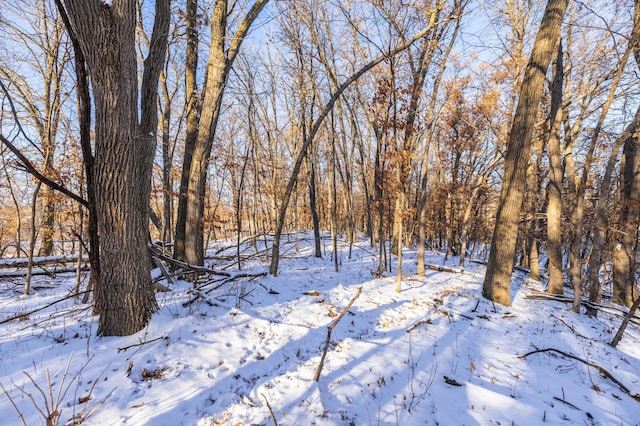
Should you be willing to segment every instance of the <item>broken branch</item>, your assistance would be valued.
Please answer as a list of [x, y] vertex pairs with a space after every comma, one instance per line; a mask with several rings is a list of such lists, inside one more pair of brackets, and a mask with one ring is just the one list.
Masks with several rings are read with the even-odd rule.
[[518, 356], [518, 358], [523, 359], [531, 355], [538, 353], [551, 352], [555, 352], [563, 356], [580, 362], [588, 366], [592, 367], [596, 369], [604, 376], [610, 380], [614, 383], [624, 392], [637, 401], [640, 402], [640, 395], [633, 393], [623, 384], [612, 375], [607, 370], [602, 367], [598, 365], [582, 359], [576, 356], [562, 351], [554, 348], [546, 348], [544, 349], [538, 349], [527, 353], [523, 355]]
[[347, 305], [342, 311], [329, 326], [327, 330], [327, 337], [325, 343], [324, 349], [321, 357], [320, 362], [314, 376], [313, 380], [318, 382], [324, 362], [329, 346], [330, 342], [331, 334], [333, 330], [348, 311], [352, 306], [356, 300], [360, 295], [362, 291], [362, 287], [359, 287], [357, 292]]

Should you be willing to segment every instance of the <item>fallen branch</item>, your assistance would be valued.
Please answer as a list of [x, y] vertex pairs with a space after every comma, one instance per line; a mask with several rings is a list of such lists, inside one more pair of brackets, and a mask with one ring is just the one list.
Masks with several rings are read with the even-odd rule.
[[565, 321], [558, 317], [554, 315], [549, 315], [552, 317], [558, 320], [568, 328], [573, 332], [572, 333], [579, 337], [587, 339], [589, 339], [590, 338], [586, 336], [581, 334], [575, 330], [573, 326], [565, 322]]
[[432, 324], [432, 321], [429, 317], [428, 319], [422, 320], [417, 322], [408, 328], [407, 328], [406, 332], [410, 332], [419, 327], [426, 324]]
[[[66, 265], [70, 263], [76, 263], [79, 257], [76, 253], [72, 255], [48, 256], [37, 256], [33, 257], [32, 264], [33, 266], [52, 265]], [[7, 258], [5, 259], [0, 259], [0, 268], [19, 268], [28, 266], [29, 260], [28, 258]], [[82, 256], [82, 261], [88, 262], [89, 259], [87, 255]]]
[[123, 347], [118, 347], [117, 349], [117, 353], [123, 352], [133, 347], [137, 347], [141, 346], [160, 340], [165, 340], [165, 345], [168, 346], [170, 342], [170, 340], [169, 336], [161, 336], [154, 339], [149, 340]]
[[45, 305], [39, 308], [10, 317], [0, 321], [0, 325], [16, 320], [21, 319], [25, 319], [34, 313], [38, 312], [56, 304], [69, 299], [74, 298], [80, 295], [85, 294], [90, 292], [90, 290], [86, 290], [86, 291], [78, 293], [74, 293]]
[[463, 273], [464, 271], [463, 269], [459, 269], [437, 265], [427, 265], [428, 268], [433, 270], [445, 272], [456, 273]]
[[[31, 276], [48, 276], [53, 278], [56, 274], [69, 273], [73, 273], [77, 272], [78, 268], [75, 266], [70, 266], [51, 270], [43, 269], [36, 269], [31, 271]], [[17, 271], [0, 271], [0, 278], [17, 278], [24, 277], [28, 274], [26, 270], [19, 270]], [[80, 270], [85, 272], [90, 270], [90, 266], [82, 266]]]
[[580, 408], [573, 404], [559, 397], [554, 396], [553, 399], [563, 403], [576, 410], [581, 411], [582, 411]]
[[[573, 304], [573, 298], [565, 296], [550, 294], [542, 291], [532, 290], [533, 294], [524, 295], [525, 299], [542, 300], [556, 301], [568, 304]], [[588, 308], [592, 308], [598, 310], [604, 310], [612, 315], [625, 316], [630, 313], [614, 306], [598, 304], [587, 300], [582, 300], [581, 305]], [[629, 322], [637, 326], [640, 326], [640, 318], [634, 311], [633, 316]]]
[[598, 365], [582, 359], [576, 356], [562, 351], [554, 348], [546, 348], [544, 349], [538, 349], [527, 353], [523, 355], [518, 356], [518, 358], [523, 359], [531, 355], [539, 353], [550, 352], [555, 352], [563, 356], [580, 362], [588, 366], [592, 367], [596, 369], [604, 376], [610, 380], [614, 383], [624, 392], [637, 401], [640, 402], [640, 395], [633, 393], [623, 384], [612, 375], [607, 370], [602, 367]]
[[[209, 294], [212, 292], [229, 283], [242, 278], [248, 278], [252, 280], [258, 278], [266, 276], [266, 271], [261, 273], [257, 273], [253, 274], [247, 273], [242, 273], [231, 276], [221, 280], [220, 284], [212, 288], [205, 291], [205, 294]], [[210, 283], [199, 287], [197, 288], [201, 289]]]
[[347, 305], [329, 326], [327, 330], [327, 337], [325, 343], [324, 349], [318, 366], [313, 379], [314, 381], [318, 382], [324, 362], [329, 346], [330, 342], [331, 334], [333, 330], [351, 307], [360, 295], [362, 291], [362, 287], [359, 287], [357, 292]]
[[153, 256], [167, 263], [177, 267], [183, 270], [183, 273], [195, 272], [213, 275], [223, 276], [228, 277], [232, 275], [227, 272], [217, 270], [203, 266], [189, 264], [189, 263], [180, 261], [175, 259], [160, 252], [154, 247], [150, 246], [149, 248]]
[[[266, 271], [261, 273], [252, 274], [246, 273], [242, 273], [227, 277], [209, 281], [196, 287], [192, 291], [196, 294], [193, 298], [183, 303], [183, 308], [201, 299], [210, 306], [216, 306], [218, 305], [208, 299], [207, 295], [229, 283], [242, 278], [254, 279], [266, 276]], [[205, 291], [204, 288], [217, 283], [217, 285]], [[268, 290], [270, 294], [276, 294], [278, 293]], [[261, 286], [266, 289], [264, 285]]]

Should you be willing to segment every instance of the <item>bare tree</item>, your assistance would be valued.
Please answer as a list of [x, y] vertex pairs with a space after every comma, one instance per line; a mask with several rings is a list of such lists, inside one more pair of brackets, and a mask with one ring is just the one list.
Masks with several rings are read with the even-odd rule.
[[[176, 224], [176, 244], [175, 257], [193, 264], [202, 265], [204, 261], [204, 223], [205, 191], [209, 158], [220, 114], [223, 96], [230, 70], [236, 58], [242, 43], [253, 23], [270, 0], [256, 0], [241, 22], [233, 35], [228, 34], [229, 5], [227, 0], [216, 0], [214, 6], [211, 21], [211, 39], [206, 72], [206, 81], [200, 105], [200, 112], [195, 139], [188, 138], [186, 142], [180, 192], [186, 200], [178, 203], [178, 218]], [[187, 81], [187, 90], [188, 102], [192, 102], [192, 84]], [[194, 131], [190, 126], [189, 131]]]

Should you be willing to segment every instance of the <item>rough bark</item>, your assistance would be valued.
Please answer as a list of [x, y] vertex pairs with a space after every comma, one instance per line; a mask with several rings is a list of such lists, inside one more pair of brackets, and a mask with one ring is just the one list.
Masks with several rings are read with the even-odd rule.
[[[76, 76], [76, 92], [79, 129], [79, 136], [86, 182], [86, 192], [88, 216], [87, 231], [89, 235], [89, 256], [91, 268], [88, 290], [93, 289], [93, 313], [99, 313], [98, 292], [101, 281], [101, 274], [99, 254], [99, 237], [97, 227], [97, 218], [94, 171], [94, 164], [95, 160], [91, 142], [91, 99], [89, 87], [89, 77], [85, 59], [77, 37], [73, 29], [61, 0], [54, 0], [66, 28], [74, 50], [74, 64]], [[83, 298], [83, 303], [88, 303], [90, 291], [85, 291]]]
[[510, 286], [517, 235], [519, 214], [522, 204], [527, 167], [538, 106], [541, 98], [546, 72], [559, 41], [562, 22], [569, 0], [549, 0], [534, 45], [532, 54], [525, 71], [525, 75], [519, 93], [519, 98], [507, 146], [504, 177], [496, 218], [496, 222], [486, 274], [483, 286], [483, 297], [510, 307]]
[[100, 317], [97, 331], [99, 335], [130, 335], [142, 329], [157, 308], [150, 275], [150, 262], [147, 249], [151, 179], [157, 122], [157, 85], [165, 53], [169, 22], [169, 0], [157, 0], [152, 40], [145, 64], [140, 92], [138, 86], [135, 44], [136, 4], [135, 0], [114, 0], [112, 7], [98, 0], [66, 0], [65, 4], [74, 31], [87, 62], [95, 99], [95, 159], [94, 169], [97, 221], [97, 227], [100, 238], [100, 267], [109, 274], [103, 274], [98, 297]]

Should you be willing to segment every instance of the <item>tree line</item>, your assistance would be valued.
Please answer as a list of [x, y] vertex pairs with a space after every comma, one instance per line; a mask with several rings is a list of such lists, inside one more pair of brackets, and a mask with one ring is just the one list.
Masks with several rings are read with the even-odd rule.
[[[638, 21], [638, 0], [623, 2], [551, 0], [544, 4], [527, 0], [296, 1], [158, 0], [8, 0], [0, 15], [1, 160], [0, 257], [35, 257], [85, 250], [91, 266], [89, 288], [101, 335], [129, 335], [142, 329], [156, 309], [148, 245], [154, 240], [178, 262], [204, 266], [208, 242], [222, 238], [236, 240], [238, 269], [242, 268], [241, 241], [249, 241], [257, 252], [264, 251], [271, 275], [278, 275], [281, 238], [286, 231], [313, 230], [316, 257], [323, 256], [323, 232], [330, 232], [334, 265], [339, 270], [338, 239], [354, 244], [358, 234], [366, 235], [379, 260], [375, 275], [395, 270], [401, 292], [403, 247], [418, 248], [418, 274], [425, 275], [425, 249], [443, 250], [463, 267], [469, 256], [488, 262], [482, 295], [509, 306], [513, 266], [525, 266], [534, 280], [547, 279], [549, 293], [562, 294], [566, 285], [574, 290], [574, 311], [580, 312], [583, 294], [597, 304], [609, 282], [614, 302], [630, 307], [637, 298], [636, 266], [640, 209], [640, 161], [638, 151]], [[586, 313], [597, 315], [593, 304]]]

